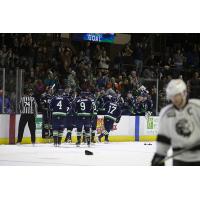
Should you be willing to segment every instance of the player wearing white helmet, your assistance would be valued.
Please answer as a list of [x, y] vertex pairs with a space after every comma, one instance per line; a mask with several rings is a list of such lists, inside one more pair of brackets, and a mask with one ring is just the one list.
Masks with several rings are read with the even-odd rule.
[[[200, 100], [194, 99], [187, 100], [187, 89], [186, 85], [183, 80], [179, 79], [174, 79], [169, 82], [166, 89], [166, 93], [167, 97], [172, 103], [163, 108], [160, 113], [159, 126], [156, 147], [156, 152], [152, 160], [152, 165], [164, 165], [164, 160], [170, 147], [172, 147], [174, 157], [173, 158], [173, 165], [186, 166], [196, 165], [200, 165]], [[185, 148], [188, 151], [184, 151]], [[192, 147], [194, 148], [187, 148]]]

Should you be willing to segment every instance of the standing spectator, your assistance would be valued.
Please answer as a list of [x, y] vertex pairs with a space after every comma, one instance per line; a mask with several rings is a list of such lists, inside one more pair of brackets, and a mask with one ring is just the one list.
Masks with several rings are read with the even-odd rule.
[[7, 96], [6, 94], [4, 97], [4, 111], [3, 108], [3, 90], [0, 90], [0, 113], [11, 113], [11, 107], [10, 100]]
[[104, 64], [108, 64], [110, 60], [110, 59], [107, 55], [106, 51], [104, 49], [103, 53], [99, 56], [100, 63]]
[[142, 44], [138, 42], [134, 51], [133, 55], [134, 59], [134, 63], [136, 66], [136, 71], [138, 74], [140, 76], [142, 72], [143, 68], [143, 53]]
[[72, 87], [70, 88], [75, 88], [77, 83], [76, 82], [76, 72], [74, 71], [70, 71], [72, 72], [68, 75], [67, 82], [67, 86]]
[[179, 48], [174, 56], [174, 64], [178, 73], [180, 73], [183, 69], [184, 58], [183, 54]]

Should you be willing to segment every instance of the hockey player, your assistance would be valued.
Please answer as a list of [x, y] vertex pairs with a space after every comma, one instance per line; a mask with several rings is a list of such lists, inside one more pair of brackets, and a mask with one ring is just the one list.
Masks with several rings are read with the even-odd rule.
[[135, 114], [134, 112], [135, 104], [135, 100], [131, 92], [130, 91], [128, 92], [123, 104], [122, 103], [122, 107], [121, 105], [123, 112], [122, 110], [122, 115], [131, 115]]
[[117, 98], [113, 96], [112, 98], [111, 96], [111, 101], [106, 103], [104, 107], [105, 111], [104, 120], [104, 125], [105, 129], [103, 133], [101, 133], [98, 137], [99, 142], [101, 142], [101, 139], [104, 135], [105, 137], [105, 143], [108, 143], [109, 141], [109, 132], [112, 130], [114, 122], [119, 123], [121, 116], [121, 109], [117, 102]]
[[74, 127], [75, 119], [74, 105], [75, 99], [71, 93], [65, 95], [69, 102], [70, 102], [71, 108], [67, 116], [66, 115], [65, 124], [65, 128], [67, 128], [67, 134], [65, 140], [66, 143], [71, 143], [72, 141], [72, 131]]
[[61, 144], [62, 136], [64, 128], [64, 124], [66, 115], [68, 114], [71, 108], [70, 105], [71, 107], [69, 100], [64, 96], [63, 95], [63, 90], [58, 90], [58, 92], [55, 97], [53, 97], [50, 103], [50, 108], [52, 112], [53, 134], [54, 142], [54, 146], [60, 146]]
[[49, 107], [52, 96], [51, 93], [51, 88], [47, 86], [46, 89], [46, 91], [42, 94], [40, 102], [41, 102], [42, 114], [42, 138], [48, 138], [52, 136], [53, 134], [51, 120], [51, 112]]
[[149, 108], [147, 102], [147, 97], [143, 94], [138, 94], [140, 95], [136, 97], [134, 112], [136, 114], [134, 115], [145, 116], [148, 111]]
[[109, 99], [108, 95], [106, 95], [105, 90], [102, 89], [97, 97], [96, 104], [98, 108], [98, 113], [99, 115], [103, 115], [104, 113], [104, 107], [106, 103], [110, 101], [110, 97]]
[[75, 106], [75, 111], [77, 115], [77, 141], [76, 145], [79, 146], [80, 146], [81, 142], [82, 129], [84, 128], [87, 145], [90, 146], [91, 134], [90, 130], [91, 126], [91, 118], [93, 114], [93, 107], [92, 102], [89, 98], [89, 94], [85, 92], [82, 92], [81, 96], [77, 100]]
[[[178, 155], [173, 158], [173, 166], [181, 166], [200, 165], [200, 100], [194, 99], [187, 100], [187, 94], [186, 85], [183, 80], [179, 79], [172, 79], [169, 83], [166, 89], [167, 98], [173, 103], [163, 108], [160, 113], [160, 117], [158, 133], [156, 147], [156, 152], [152, 160], [152, 165], [164, 165], [164, 160], [170, 147], [172, 147], [173, 153]], [[187, 147], [192, 147], [188, 150], [181, 153], [179, 151], [189, 148]]]
[[96, 103], [96, 99], [94, 95], [92, 97], [91, 95], [92, 106], [93, 104], [93, 109], [92, 122], [91, 120], [92, 126], [91, 141], [92, 143], [96, 143], [95, 140], [96, 131], [97, 123], [97, 112], [98, 112]]

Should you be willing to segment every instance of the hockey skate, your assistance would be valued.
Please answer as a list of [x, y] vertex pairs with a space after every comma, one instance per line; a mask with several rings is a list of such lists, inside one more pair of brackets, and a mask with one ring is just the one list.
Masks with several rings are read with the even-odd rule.
[[68, 144], [72, 143], [72, 142], [71, 138], [67, 138], [66, 136], [65, 141], [65, 143], [69, 143]]
[[78, 147], [80, 147], [81, 143], [81, 136], [77, 136], [77, 140], [76, 145]]
[[105, 135], [105, 139], [104, 143], [107, 144], [109, 143], [108, 135]]
[[82, 143], [85, 143], [83, 144], [88, 143], [86, 141], [86, 137], [84, 136], [83, 135]]
[[101, 143], [101, 139], [104, 135], [102, 132], [98, 137], [98, 142]]
[[91, 144], [90, 137], [87, 137], [86, 140], [88, 148], [89, 147], [90, 147]]
[[92, 144], [95, 144], [96, 143], [95, 138], [96, 137], [92, 136], [91, 141]]
[[81, 143], [79, 140], [77, 143], [76, 141], [76, 146], [79, 147], [80, 147]]

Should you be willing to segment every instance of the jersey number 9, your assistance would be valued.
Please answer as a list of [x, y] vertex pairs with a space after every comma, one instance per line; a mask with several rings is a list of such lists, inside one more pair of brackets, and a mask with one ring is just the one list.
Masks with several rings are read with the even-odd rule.
[[80, 105], [82, 111], [86, 110], [85, 109], [85, 103], [83, 102], [81, 102]]

